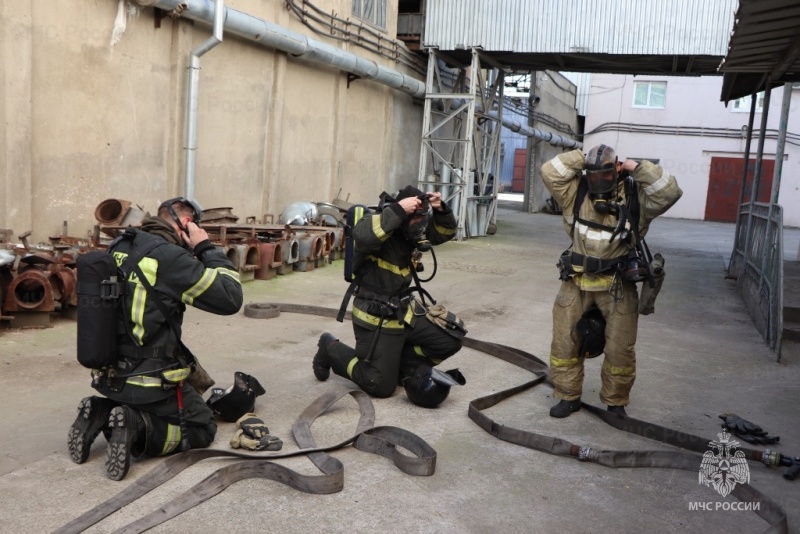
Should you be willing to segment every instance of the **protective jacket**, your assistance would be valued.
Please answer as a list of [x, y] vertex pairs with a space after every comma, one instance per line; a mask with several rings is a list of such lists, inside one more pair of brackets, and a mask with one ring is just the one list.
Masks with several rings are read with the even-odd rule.
[[[117, 323], [117, 332], [120, 357], [115, 370], [117, 377], [109, 376], [108, 370], [94, 370], [93, 386], [106, 397], [127, 404], [143, 404], [158, 401], [174, 395], [173, 385], [189, 375], [185, 353], [179, 341], [183, 315], [187, 304], [218, 315], [230, 315], [238, 312], [242, 305], [243, 295], [238, 273], [228, 258], [208, 241], [201, 242], [196, 246], [193, 254], [178, 244], [180, 240], [172, 227], [157, 217], [146, 219], [132, 241], [124, 239], [115, 244], [112, 255], [120, 266], [131, 251], [152, 240], [164, 241], [139, 261], [139, 267], [155, 291], [148, 291], [140, 281], [138, 273], [132, 269], [127, 278], [127, 290], [122, 300]], [[176, 333], [153, 299], [160, 299], [178, 329]]]
[[[412, 268], [412, 253], [415, 245], [405, 237], [400, 228], [409, 217], [398, 203], [391, 203], [378, 213], [368, 213], [353, 227], [354, 247], [354, 272], [361, 277], [353, 305], [353, 323], [371, 330], [376, 330], [383, 319], [381, 331], [388, 334], [402, 334], [405, 324], [413, 327], [415, 320], [414, 310], [404, 298], [413, 280]], [[455, 235], [457, 222], [450, 208], [443, 202], [443, 211], [434, 210], [425, 235], [433, 246], [451, 240]]]
[[[585, 160], [584, 153], [579, 149], [561, 154], [542, 165], [541, 174], [545, 186], [562, 208], [564, 228], [572, 241], [572, 251], [584, 257], [611, 260], [615, 258], [624, 258], [629, 250], [629, 244], [620, 239], [611, 240], [613, 231], [590, 226], [578, 220], [573, 221], [574, 209]], [[675, 178], [660, 166], [643, 160], [631, 174], [637, 186], [639, 213], [638, 233], [641, 238], [645, 236], [652, 220], [665, 212], [681, 197], [682, 193]], [[613, 214], [601, 214], [594, 210], [590, 197], [586, 195], [579, 209], [579, 219], [611, 228], [617, 227], [617, 216]], [[587, 268], [584, 273], [576, 276], [575, 281], [582, 290], [601, 291], [610, 288], [613, 273], [595, 275]], [[624, 182], [619, 182], [614, 200], [622, 205], [627, 202]], [[581, 270], [580, 266], [576, 265], [576, 270]]]

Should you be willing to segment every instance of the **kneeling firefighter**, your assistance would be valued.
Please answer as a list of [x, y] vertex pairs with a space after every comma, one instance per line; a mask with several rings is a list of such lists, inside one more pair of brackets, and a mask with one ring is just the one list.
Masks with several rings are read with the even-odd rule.
[[[398, 385], [403, 385], [411, 401], [421, 406], [434, 407], [444, 401], [452, 385], [464, 385], [465, 379], [458, 370], [443, 372], [433, 367], [460, 350], [466, 331], [459, 319], [439, 305], [427, 305], [417, 274], [422, 267], [417, 261], [423, 251], [452, 239], [455, 235], [457, 224], [453, 213], [441, 198], [441, 193], [423, 193], [409, 184], [393, 197], [383, 193], [378, 210], [374, 212], [361, 205], [350, 209], [351, 225], [347, 243], [345, 278], [351, 285], [344, 299], [338, 320], [342, 320], [351, 295], [355, 296], [352, 312], [352, 321], [356, 342], [355, 349], [343, 343], [330, 333], [322, 333], [312, 365], [316, 379], [326, 381], [331, 371], [352, 380], [369, 394], [381, 398], [392, 396]], [[352, 219], [355, 212], [361, 215], [356, 223]], [[412, 295], [418, 291], [421, 302]]]
[[[181, 197], [166, 201], [159, 207], [158, 216], [145, 218], [138, 229], [130, 228], [108, 248], [119, 269], [118, 275], [94, 288], [79, 288], [79, 292], [114, 290], [103, 298], [113, 299], [114, 305], [88, 323], [82, 324], [79, 305], [78, 338], [78, 360], [92, 370], [92, 386], [101, 396], [86, 397], [80, 403], [78, 416], [69, 431], [68, 444], [72, 460], [79, 464], [87, 461], [92, 443], [101, 432], [107, 437], [106, 470], [108, 478], [121, 481], [128, 473], [131, 457], [164, 455], [186, 449], [206, 447], [214, 440], [217, 426], [212, 410], [200, 396], [213, 382], [203, 371], [181, 339], [183, 316], [187, 304], [218, 315], [236, 314], [242, 305], [243, 295], [238, 272], [224, 253], [212, 244], [206, 231], [199, 226], [203, 211], [196, 202]], [[95, 347], [110, 341], [110, 348], [88, 364], [82, 349]], [[195, 379], [204, 375], [206, 381], [202, 385]]]
[[[624, 415], [635, 376], [635, 349], [639, 314], [652, 313], [655, 295], [663, 279], [663, 259], [658, 254], [653, 258], [643, 239], [653, 219], [667, 211], [683, 195], [675, 178], [660, 166], [647, 161], [619, 161], [613, 148], [603, 144], [592, 147], [585, 155], [580, 149], [560, 154], [540, 167], [543, 182], [563, 210], [563, 225], [573, 244], [559, 259], [561, 286], [553, 307], [553, 333], [550, 356], [551, 379], [554, 386], [554, 397], [560, 401], [550, 409], [552, 417], [566, 417], [580, 408], [585, 358], [605, 353], [601, 374], [602, 383], [600, 398], [609, 411]], [[636, 282], [644, 282], [642, 303], [645, 310], [640, 305]]]

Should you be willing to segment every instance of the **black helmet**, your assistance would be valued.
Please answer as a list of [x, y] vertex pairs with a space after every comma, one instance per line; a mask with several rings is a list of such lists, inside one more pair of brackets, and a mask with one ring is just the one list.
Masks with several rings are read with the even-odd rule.
[[449, 394], [451, 386], [466, 384], [466, 379], [458, 369], [443, 372], [422, 363], [415, 371], [413, 375], [404, 380], [404, 387], [408, 398], [416, 405], [428, 408], [434, 408], [443, 402]]
[[243, 415], [254, 410], [255, 398], [265, 393], [264, 389], [255, 377], [240, 372], [235, 372], [233, 385], [226, 389], [218, 388], [212, 388], [212, 394], [207, 403], [213, 413], [224, 421], [235, 422]]
[[604, 332], [606, 323], [601, 312], [596, 306], [592, 306], [583, 315], [576, 324], [576, 330], [578, 335], [579, 357], [592, 358], [599, 356], [604, 351], [605, 339]]

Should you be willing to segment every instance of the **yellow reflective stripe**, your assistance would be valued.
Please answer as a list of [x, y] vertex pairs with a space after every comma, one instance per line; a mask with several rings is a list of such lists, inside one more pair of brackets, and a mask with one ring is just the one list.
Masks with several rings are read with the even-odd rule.
[[129, 384], [133, 386], [144, 387], [162, 387], [162, 379], [159, 377], [153, 377], [140, 375], [138, 376], [130, 377], [126, 379], [126, 384]]
[[559, 174], [561, 176], [565, 178], [570, 177], [575, 175], [575, 171], [568, 169], [561, 160], [561, 159], [557, 157], [550, 160], [550, 161], [554, 168]]
[[366, 259], [376, 262], [379, 268], [389, 271], [394, 274], [399, 275], [405, 277], [410, 275], [410, 268], [403, 268], [372, 255], [368, 255]]
[[372, 223], [372, 230], [375, 236], [381, 241], [385, 241], [388, 237], [386, 233], [382, 230], [380, 216], [376, 216], [371, 217]]
[[[136, 283], [131, 306], [131, 318], [134, 325], [132, 330], [132, 334], [141, 345], [145, 336], [144, 323], [145, 308], [147, 297], [147, 291], [135, 272], [131, 272], [129, 279]], [[158, 261], [152, 258], [145, 257], [140, 260], [139, 267], [147, 279], [151, 286], [155, 286], [157, 281]]]
[[607, 362], [609, 361], [604, 361], [603, 368], [612, 375], [621, 376], [632, 376], [635, 372], [635, 366], [625, 367], [617, 367], [612, 365]]
[[406, 325], [407, 324], [411, 325], [413, 320], [414, 314], [414, 310], [412, 306], [409, 306], [404, 317], [403, 321]]
[[[372, 315], [357, 308], [353, 308], [352, 315], [362, 321], [377, 327], [380, 322], [380, 317]], [[404, 328], [404, 324], [398, 321], [385, 318], [381, 328], [400, 329]]]
[[180, 442], [181, 438], [181, 434], [180, 427], [177, 425], [168, 424], [167, 429], [167, 434], [165, 438], [165, 442], [162, 450], [159, 455], [166, 455], [170, 453], [175, 450]]
[[564, 359], [558, 358], [551, 356], [550, 359], [550, 367], [570, 367], [578, 365], [580, 362], [580, 358], [574, 358]]
[[179, 369], [171, 370], [163, 372], [163, 375], [166, 380], [172, 382], [179, 382], [186, 379], [190, 375], [191, 371], [189, 368], [181, 368]]
[[583, 274], [579, 274], [574, 277], [576, 283], [581, 290], [590, 291], [602, 291], [610, 288], [613, 280], [613, 275], [600, 274], [596, 275], [589, 273], [585, 273]]
[[663, 171], [661, 177], [656, 181], [644, 188], [645, 193], [650, 196], [656, 193], [668, 185], [670, 176], [666, 171]]
[[434, 224], [434, 227], [437, 232], [442, 235], [451, 235], [455, 234], [455, 229], [448, 228], [441, 226], [438, 224]]
[[425, 356], [424, 352], [421, 346], [417, 345], [414, 345], [413, 347], [414, 353], [420, 356]]
[[240, 277], [238, 272], [227, 268], [220, 267], [215, 269], [219, 273], [217, 274], [228, 276], [238, 282], [240, 282]]
[[184, 303], [191, 305], [194, 299], [201, 295], [204, 292], [211, 286], [217, 275], [217, 271], [214, 269], [210, 269], [206, 268], [197, 283], [185, 292], [183, 294], [181, 298]]
[[353, 369], [356, 363], [360, 360], [356, 357], [355, 357], [351, 359], [352, 360], [348, 363], [347, 370], [347, 374], [352, 380], [352, 375]]
[[147, 294], [146, 290], [142, 285], [138, 284], [135, 287], [131, 305], [130, 315], [133, 325], [132, 334], [140, 345], [143, 343], [144, 333], [144, 313]]
[[580, 235], [584, 236], [585, 239], [600, 242], [608, 243], [612, 236], [612, 232], [592, 228], [577, 221], [575, 227], [577, 229]]

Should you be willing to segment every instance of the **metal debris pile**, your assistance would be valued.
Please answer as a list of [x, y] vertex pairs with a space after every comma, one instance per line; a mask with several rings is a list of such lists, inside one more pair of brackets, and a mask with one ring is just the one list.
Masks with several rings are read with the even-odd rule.
[[[0, 326], [25, 327], [48, 327], [53, 312], [74, 319], [78, 302], [76, 260], [79, 255], [93, 250], [106, 248], [112, 239], [129, 227], [138, 227], [149, 214], [127, 199], [106, 199], [96, 206], [95, 217], [98, 223], [89, 238], [69, 237], [65, 221], [61, 236], [49, 237], [50, 244], [32, 244], [28, 242], [30, 231], [18, 236], [20, 243], [12, 243], [13, 229], [0, 229]], [[304, 202], [293, 203], [284, 210], [276, 224], [272, 223], [273, 216], [267, 213], [260, 222], [254, 217], [247, 217], [245, 224], [238, 224], [238, 218], [229, 207], [206, 209], [200, 226], [207, 231], [212, 242], [224, 252], [238, 270], [242, 281], [265, 280], [297, 271], [305, 272], [322, 267], [344, 256], [344, 215], [349, 203], [336, 199], [333, 204]]]

